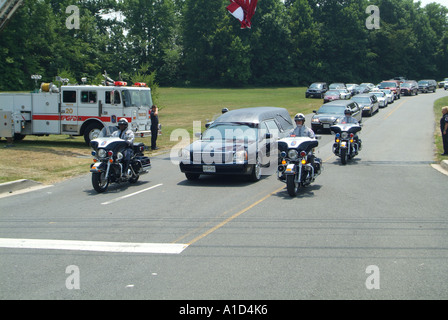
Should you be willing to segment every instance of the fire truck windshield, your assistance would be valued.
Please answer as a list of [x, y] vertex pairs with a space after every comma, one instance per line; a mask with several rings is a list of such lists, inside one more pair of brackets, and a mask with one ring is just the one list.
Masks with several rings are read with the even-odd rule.
[[153, 103], [151, 97], [150, 90], [123, 90], [122, 95], [123, 95], [124, 107], [151, 107]]

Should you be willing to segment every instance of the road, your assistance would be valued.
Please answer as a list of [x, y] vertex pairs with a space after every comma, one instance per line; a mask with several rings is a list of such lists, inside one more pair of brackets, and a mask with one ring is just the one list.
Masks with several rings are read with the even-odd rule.
[[332, 135], [324, 135], [320, 143], [318, 156], [324, 160], [324, 171], [312, 185], [302, 190], [295, 199], [288, 196], [285, 185], [272, 176], [267, 176], [255, 184], [237, 177], [205, 177], [195, 182], [188, 182], [167, 154], [152, 158], [153, 170], [135, 185], [112, 186], [106, 194], [96, 194], [91, 187], [90, 174], [43, 189], [0, 199], [0, 299], [109, 299], [242, 300], [351, 299], [448, 299], [448, 235], [446, 193], [448, 177], [432, 168], [434, 121], [432, 107], [435, 99], [448, 95], [447, 91], [439, 90], [434, 94], [421, 94], [416, 97], [404, 97], [370, 118], [365, 118], [362, 133], [363, 149], [355, 160], [344, 166], [331, 153]]

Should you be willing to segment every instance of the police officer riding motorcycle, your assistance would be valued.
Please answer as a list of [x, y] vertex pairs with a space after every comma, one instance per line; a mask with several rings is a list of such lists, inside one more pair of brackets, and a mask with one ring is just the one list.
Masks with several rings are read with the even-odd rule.
[[280, 157], [280, 163], [278, 167], [277, 173], [279, 181], [286, 182], [288, 194], [293, 197], [296, 195], [300, 187], [304, 187], [312, 183], [321, 172], [322, 168], [322, 160], [314, 156], [314, 150], [318, 145], [318, 139], [312, 130], [305, 126], [305, 116], [299, 112], [294, 118], [297, 126], [290, 132], [290, 136], [282, 139], [278, 141], [278, 145]]
[[349, 159], [353, 158], [361, 151], [362, 147], [362, 142], [359, 138], [357, 133], [361, 131], [362, 127], [361, 126], [356, 119], [351, 116], [352, 112], [349, 108], [344, 111], [345, 116], [339, 119], [337, 124], [330, 127], [331, 131], [335, 134], [335, 142], [332, 149], [333, 153], [341, 159], [341, 163], [345, 165]]
[[129, 127], [129, 122], [123, 118], [118, 121], [118, 131], [116, 127], [105, 127], [98, 138], [91, 141], [90, 145], [93, 149], [92, 154], [94, 157], [94, 164], [91, 165], [92, 181], [92, 185], [97, 192], [101, 193], [106, 191], [110, 183], [115, 182], [125, 182], [136, 183], [141, 175], [147, 173], [151, 166], [150, 158], [144, 156], [144, 151], [148, 148], [142, 143], [134, 143], [135, 136], [133, 132]]

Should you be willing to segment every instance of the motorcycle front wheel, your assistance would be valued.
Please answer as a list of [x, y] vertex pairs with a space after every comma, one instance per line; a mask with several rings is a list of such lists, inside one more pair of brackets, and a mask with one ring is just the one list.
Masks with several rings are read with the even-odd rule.
[[343, 165], [347, 164], [348, 157], [347, 154], [347, 149], [343, 148], [341, 150], [341, 154], [340, 159], [341, 157], [341, 162]]
[[108, 187], [110, 182], [108, 178], [107, 180], [105, 177], [105, 172], [101, 172], [99, 173], [92, 173], [92, 184], [94, 188], [98, 193], [102, 193], [106, 191]]
[[299, 183], [295, 181], [295, 175], [287, 175], [286, 180], [288, 194], [292, 197], [295, 197], [297, 194], [299, 187]]

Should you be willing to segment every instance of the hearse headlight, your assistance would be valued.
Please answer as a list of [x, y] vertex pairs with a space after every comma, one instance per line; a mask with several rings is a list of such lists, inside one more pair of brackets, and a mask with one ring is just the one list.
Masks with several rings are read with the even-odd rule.
[[190, 161], [190, 151], [186, 149], [182, 149], [179, 153], [179, 158], [180, 156], [181, 160], [186, 161]]
[[247, 159], [247, 152], [244, 150], [239, 150], [241, 151], [236, 151], [234, 154], [233, 160], [237, 163], [244, 163]]

